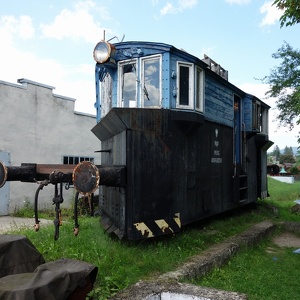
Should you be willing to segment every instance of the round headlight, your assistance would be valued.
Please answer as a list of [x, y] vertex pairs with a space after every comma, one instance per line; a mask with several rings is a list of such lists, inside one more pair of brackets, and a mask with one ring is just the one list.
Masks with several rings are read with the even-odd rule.
[[94, 60], [98, 63], [104, 63], [109, 60], [111, 53], [111, 45], [108, 43], [104, 41], [100, 41], [95, 47], [93, 54], [94, 58]]

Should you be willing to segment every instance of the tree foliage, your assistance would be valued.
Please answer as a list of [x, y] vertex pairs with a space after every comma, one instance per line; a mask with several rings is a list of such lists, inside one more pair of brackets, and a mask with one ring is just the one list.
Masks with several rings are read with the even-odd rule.
[[281, 154], [280, 149], [278, 145], [276, 145], [271, 153], [272, 156], [275, 157], [275, 160], [278, 161], [280, 160], [280, 156]]
[[282, 154], [280, 157], [279, 163], [281, 164], [290, 163], [295, 163], [296, 161], [294, 157], [294, 155], [290, 154]]
[[267, 93], [267, 96], [276, 98], [277, 107], [280, 113], [277, 117], [279, 121], [280, 125], [293, 129], [294, 123], [300, 124], [300, 49], [294, 49], [285, 41], [283, 45], [277, 52], [272, 55], [273, 58], [281, 60], [281, 64], [277, 67], [272, 69], [270, 75], [265, 77], [263, 81], [271, 86]]
[[286, 146], [284, 149], [283, 154], [286, 155], [292, 155], [293, 157], [294, 153], [293, 155], [293, 151], [292, 147], [290, 147]]
[[280, 26], [283, 27], [284, 25], [289, 26], [296, 25], [294, 24], [300, 23], [300, 1], [298, 0], [275, 0], [273, 3], [278, 9], [283, 10], [283, 14], [280, 18]]
[[293, 164], [297, 162], [298, 165], [299, 161], [296, 161], [296, 159], [294, 155], [293, 148], [287, 146], [281, 151], [277, 144], [273, 149], [273, 151], [269, 153], [268, 154], [268, 162], [271, 163], [275, 163], [279, 162], [280, 164], [291, 163]]

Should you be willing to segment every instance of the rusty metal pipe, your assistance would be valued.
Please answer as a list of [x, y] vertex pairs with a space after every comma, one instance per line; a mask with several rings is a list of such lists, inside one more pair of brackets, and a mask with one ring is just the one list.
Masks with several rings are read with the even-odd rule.
[[[82, 175], [78, 167], [85, 162], [82, 162], [77, 165], [51, 164], [21, 164], [21, 166], [7, 166], [0, 160], [0, 188], [4, 185], [6, 181], [13, 181], [34, 182], [46, 180], [50, 180], [50, 183], [55, 184], [55, 176], [52, 174], [64, 173], [63, 182], [68, 182], [75, 185], [74, 182], [74, 171], [76, 170], [78, 175]], [[99, 171], [100, 179], [99, 185], [113, 186], [118, 187], [125, 187], [126, 183], [125, 166], [106, 166], [100, 165], [96, 166], [90, 163], [95, 168]], [[77, 180], [87, 180], [94, 175], [88, 169], [86, 174], [83, 176], [77, 176], [80, 178]]]

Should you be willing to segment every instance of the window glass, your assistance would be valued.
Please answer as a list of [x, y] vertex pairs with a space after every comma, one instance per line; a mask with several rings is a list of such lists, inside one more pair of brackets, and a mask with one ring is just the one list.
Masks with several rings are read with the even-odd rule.
[[120, 75], [121, 101], [121, 106], [124, 107], [136, 107], [137, 87], [136, 63], [137, 62], [129, 62], [131, 63], [126, 63], [121, 65]]
[[160, 59], [161, 58], [157, 57], [156, 58], [152, 58], [144, 59], [143, 62], [143, 72], [142, 76], [143, 80], [142, 85], [142, 92], [143, 106], [146, 107], [156, 107], [160, 106]]
[[179, 104], [182, 105], [189, 105], [189, 67], [185, 66], [180, 66], [179, 77], [179, 100]]
[[186, 108], [190, 109], [194, 108], [194, 99], [193, 95], [194, 83], [193, 64], [184, 63], [179, 61], [177, 70], [178, 76], [177, 84], [178, 92], [177, 106], [181, 108]]

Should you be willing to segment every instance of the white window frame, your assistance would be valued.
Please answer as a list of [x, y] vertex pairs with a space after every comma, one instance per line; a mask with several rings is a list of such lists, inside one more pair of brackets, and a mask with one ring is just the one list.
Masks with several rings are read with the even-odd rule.
[[128, 60], [122, 61], [118, 63], [118, 77], [119, 75], [118, 82], [118, 107], [124, 107], [124, 104], [122, 97], [123, 93], [123, 76], [122, 67], [125, 65], [135, 64], [136, 66], [136, 71], [135, 76], [136, 74], [135, 83], [135, 87], [136, 91], [135, 98], [135, 106], [131, 106], [131, 105], [125, 107], [138, 107], [138, 79], [137, 77], [139, 73], [138, 59], [132, 59]]
[[[204, 70], [198, 66], [196, 66], [195, 69], [195, 110], [202, 112], [204, 111], [204, 79], [205, 73], [204, 75]], [[197, 97], [199, 97], [199, 107], [197, 107]], [[197, 76], [197, 72], [199, 72], [199, 77]], [[199, 90], [198, 88], [199, 86]]]
[[144, 80], [145, 76], [144, 69], [144, 63], [150, 60], [154, 59], [159, 58], [159, 101], [158, 106], [146, 106], [146, 108], [159, 108], [161, 107], [162, 89], [162, 55], [158, 54], [160, 55], [153, 55], [145, 57], [140, 59], [141, 65], [141, 71], [140, 75], [141, 81], [140, 87], [141, 107], [144, 108]]
[[[178, 73], [177, 80], [177, 90], [178, 88], [177, 96], [176, 108], [190, 109], [194, 109], [194, 64], [180, 61], [178, 61], [177, 64], [177, 75]], [[181, 66], [190, 68], [189, 69], [189, 84], [188, 93], [189, 101], [188, 105], [186, 105], [180, 104], [180, 68]]]

